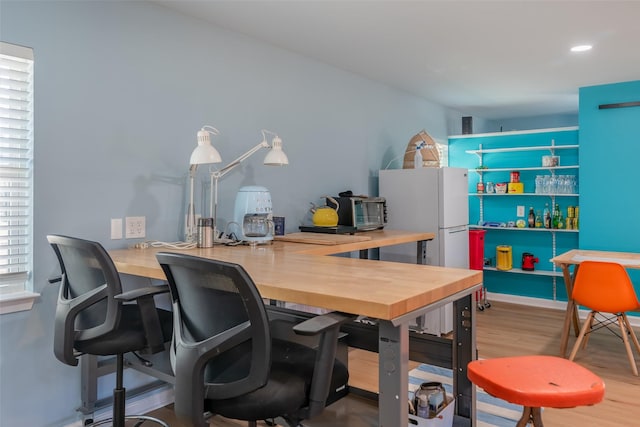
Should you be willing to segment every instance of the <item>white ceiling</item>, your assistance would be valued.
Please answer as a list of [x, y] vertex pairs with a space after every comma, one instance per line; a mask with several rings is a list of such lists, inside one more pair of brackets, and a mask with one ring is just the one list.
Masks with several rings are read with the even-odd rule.
[[[358, 0], [236, 1], [154, 0], [188, 15], [199, 17], [222, 27], [254, 37], [263, 41], [425, 98], [469, 115], [490, 119], [519, 117], [578, 112], [578, 87], [640, 79], [640, 1], [539, 0], [535, 1], [507, 0], [498, 1], [418, 0]], [[570, 53], [569, 48], [577, 44], [593, 44], [593, 50], [582, 54]]]

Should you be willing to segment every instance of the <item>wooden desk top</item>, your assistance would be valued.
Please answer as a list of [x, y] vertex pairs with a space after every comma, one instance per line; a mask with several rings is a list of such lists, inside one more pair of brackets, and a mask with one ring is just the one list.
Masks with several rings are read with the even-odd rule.
[[614, 262], [618, 263], [628, 268], [640, 268], [640, 253], [588, 250], [574, 249], [552, 258], [551, 261], [556, 264], [574, 265], [579, 264], [583, 261], [588, 260]]
[[482, 282], [482, 271], [339, 257], [317, 256], [432, 239], [434, 233], [414, 233], [383, 230], [374, 233], [370, 241], [349, 243], [337, 245], [313, 245], [276, 241], [270, 245], [254, 246], [219, 246], [186, 250], [173, 250], [156, 248], [115, 250], [109, 252], [120, 273], [166, 280], [156, 258], [157, 252], [177, 252], [238, 263], [246, 269], [256, 283], [263, 297], [273, 299], [314, 306], [387, 320], [391, 320], [462, 291], [467, 291]]
[[[322, 239], [323, 236], [332, 236], [339, 243], [335, 244], [324, 244], [302, 243], [297, 242], [294, 244], [284, 245], [283, 249], [293, 251], [297, 253], [320, 255], [329, 255], [382, 247], [408, 243], [414, 243], [420, 241], [427, 241], [435, 239], [435, 234], [430, 232], [411, 232], [396, 230], [383, 230], [377, 230], [357, 233], [354, 235], [323, 235], [320, 233], [293, 233], [297, 236], [306, 235], [311, 239]], [[278, 244], [278, 240], [274, 243]]]

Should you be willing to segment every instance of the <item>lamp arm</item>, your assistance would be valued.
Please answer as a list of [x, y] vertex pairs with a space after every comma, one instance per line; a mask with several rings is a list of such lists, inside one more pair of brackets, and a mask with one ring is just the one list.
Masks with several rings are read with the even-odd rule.
[[185, 240], [189, 243], [193, 243], [195, 238], [195, 217], [194, 194], [194, 184], [195, 174], [197, 169], [197, 165], [190, 165], [189, 170], [189, 185], [190, 183], [189, 202], [187, 211], [186, 230], [187, 230]]
[[269, 144], [264, 140], [246, 152], [219, 170], [212, 172], [212, 176], [217, 179], [221, 178], [237, 166], [243, 161], [258, 151], [262, 148], [268, 148]]

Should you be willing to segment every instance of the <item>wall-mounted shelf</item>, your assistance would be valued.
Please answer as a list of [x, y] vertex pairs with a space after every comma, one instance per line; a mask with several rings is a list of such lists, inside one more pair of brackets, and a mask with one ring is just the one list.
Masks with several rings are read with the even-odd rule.
[[[534, 253], [540, 257], [540, 268], [532, 271], [515, 268], [508, 270], [499, 270], [492, 266], [485, 266], [484, 270], [492, 275], [486, 282], [499, 288], [511, 288], [515, 282], [530, 284], [538, 283], [543, 284], [552, 283], [552, 299], [556, 299], [556, 283], [562, 275], [547, 260], [555, 256], [558, 248], [564, 250], [578, 246], [579, 229], [526, 228], [499, 226], [519, 220], [527, 221], [527, 206], [538, 215], [543, 213], [542, 204], [553, 212], [554, 206], [560, 204], [563, 211], [569, 206], [578, 206], [580, 197], [578, 188], [579, 160], [579, 146], [577, 142], [577, 129], [566, 128], [516, 133], [477, 135], [472, 139], [455, 141], [466, 145], [457, 152], [466, 154], [465, 159], [459, 163], [469, 169], [470, 230], [484, 230], [485, 257], [491, 257], [499, 244], [512, 247], [514, 267], [519, 260], [520, 255], [526, 252]], [[519, 193], [484, 193], [487, 181], [501, 182], [512, 181], [514, 172], [526, 191]], [[575, 177], [568, 184], [575, 186], [570, 189], [564, 182], [547, 181], [548, 177], [565, 176]], [[542, 187], [555, 185], [546, 192], [534, 192], [534, 188], [539, 188], [538, 176], [542, 177]], [[560, 156], [563, 162], [559, 164], [560, 158], [553, 164], [545, 156]], [[481, 188], [483, 192], [475, 192], [474, 188]], [[563, 226], [567, 223], [563, 214]], [[564, 193], [565, 188], [572, 193]], [[473, 224], [492, 224], [482, 226]]]
[[533, 196], [556, 197], [579, 197], [579, 194], [575, 193], [568, 194], [566, 193], [469, 193], [469, 196], [489, 197], [493, 197], [497, 196], [501, 197], [506, 196], [524, 196], [529, 197]]
[[485, 226], [473, 225], [469, 225], [469, 229], [478, 229], [493, 230], [506, 231], [529, 232], [549, 232], [574, 233], [578, 233], [580, 230], [568, 229], [564, 229], [542, 228], [531, 228], [525, 227], [523, 228], [513, 227]]
[[466, 150], [466, 153], [479, 155], [491, 153], [502, 153], [524, 151], [548, 151], [552, 152], [556, 150], [567, 149], [578, 149], [580, 145], [549, 145], [545, 146], [537, 146], [515, 147], [488, 149]]
[[556, 277], [562, 277], [562, 272], [557, 272], [545, 270], [536, 270], [530, 271], [517, 268], [513, 268], [509, 270], [499, 270], [495, 267], [489, 267], [485, 266], [482, 270], [489, 271], [496, 271], [502, 273], [508, 273], [525, 274], [536, 275]]
[[568, 166], [563, 166], [547, 167], [543, 166], [535, 167], [524, 167], [502, 168], [479, 168], [469, 169], [469, 171], [475, 172], [479, 174], [490, 172], [504, 172], [516, 170], [521, 171], [530, 171], [541, 170], [550, 171], [572, 169], [579, 169], [579, 165], [566, 165]]

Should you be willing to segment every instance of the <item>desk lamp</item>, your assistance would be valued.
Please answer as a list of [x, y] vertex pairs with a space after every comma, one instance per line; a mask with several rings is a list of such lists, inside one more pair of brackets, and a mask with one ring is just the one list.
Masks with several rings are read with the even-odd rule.
[[[210, 212], [213, 218], [214, 236], [214, 242], [218, 234], [216, 226], [217, 212], [218, 188], [218, 181], [229, 172], [242, 162], [261, 149], [266, 148], [270, 149], [264, 159], [263, 164], [271, 166], [279, 166], [288, 165], [289, 161], [287, 156], [282, 149], [282, 140], [278, 135], [268, 130], [263, 129], [261, 132], [263, 138], [261, 142], [219, 170], [212, 171], [210, 175], [211, 183], [211, 191], [214, 193], [210, 195]], [[274, 136], [270, 146], [267, 140], [267, 133]]]
[[193, 244], [196, 240], [195, 210], [194, 201], [194, 181], [195, 175], [198, 165], [205, 164], [222, 163], [221, 157], [217, 150], [212, 146], [211, 141], [210, 134], [219, 135], [219, 131], [214, 127], [206, 125], [197, 133], [197, 139], [198, 145], [193, 151], [190, 158], [190, 165], [189, 169], [190, 185], [189, 205], [187, 219], [187, 226], [186, 241]]

